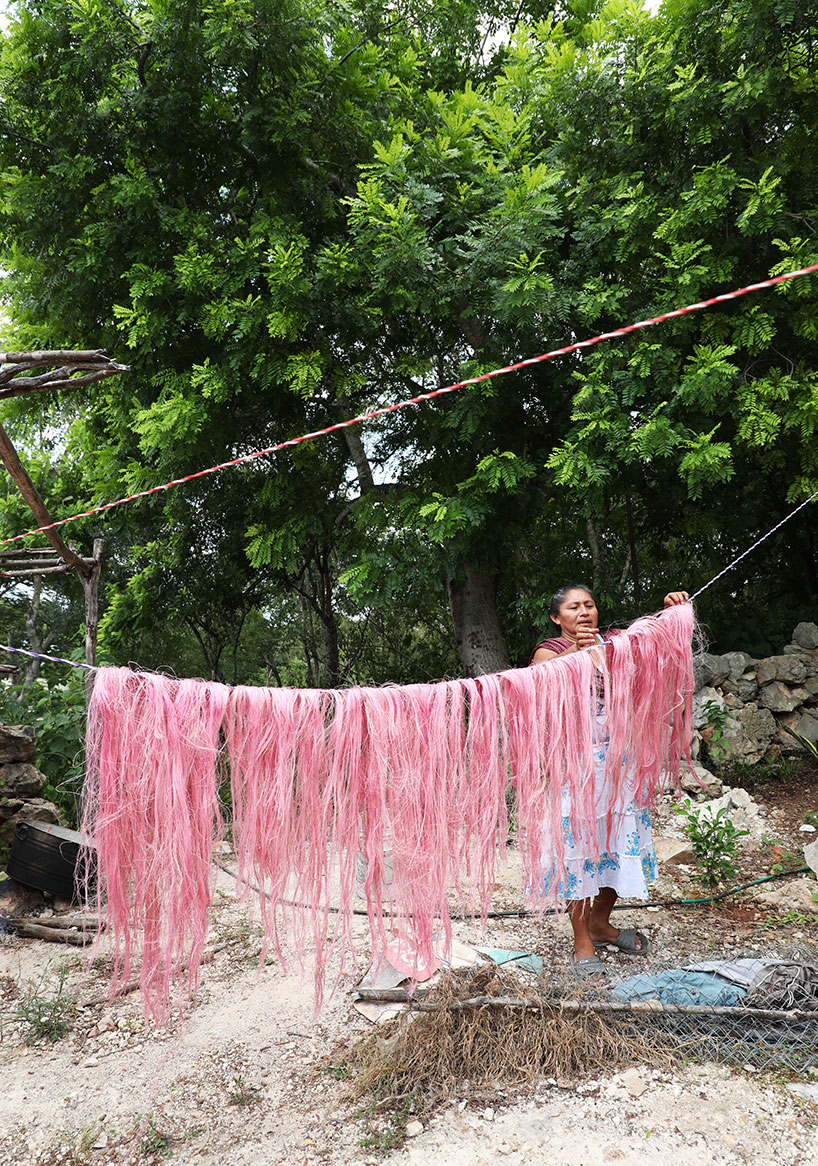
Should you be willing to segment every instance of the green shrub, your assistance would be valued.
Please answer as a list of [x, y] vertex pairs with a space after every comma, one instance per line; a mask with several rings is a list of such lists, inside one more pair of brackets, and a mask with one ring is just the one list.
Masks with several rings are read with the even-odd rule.
[[738, 876], [735, 864], [737, 839], [749, 832], [737, 829], [727, 815], [727, 810], [723, 806], [715, 815], [705, 807], [698, 811], [691, 803], [683, 803], [676, 808], [685, 819], [683, 830], [692, 843], [696, 863], [708, 888], [712, 889], [725, 879], [734, 879]]

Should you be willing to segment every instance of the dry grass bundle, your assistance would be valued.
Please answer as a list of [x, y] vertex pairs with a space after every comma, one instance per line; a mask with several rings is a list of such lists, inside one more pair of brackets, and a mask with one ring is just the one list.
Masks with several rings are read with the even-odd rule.
[[[501, 971], [492, 966], [443, 975], [438, 985], [410, 1010], [362, 1041], [346, 1059], [355, 1071], [352, 1086], [355, 1097], [368, 1094], [398, 1102], [411, 1094], [415, 1112], [427, 1110], [452, 1095], [493, 1087], [528, 1084], [540, 1078], [581, 1078], [640, 1062], [655, 1066], [667, 1066], [672, 1058], [668, 1049], [638, 1035], [626, 1017], [605, 1016], [591, 1011], [562, 1011], [553, 995], [545, 996], [545, 986]], [[578, 987], [571, 995], [575, 999], [581, 994]]]

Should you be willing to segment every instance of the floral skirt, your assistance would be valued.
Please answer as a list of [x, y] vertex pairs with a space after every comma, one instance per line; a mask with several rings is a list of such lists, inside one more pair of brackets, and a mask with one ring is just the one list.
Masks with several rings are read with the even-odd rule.
[[[594, 746], [594, 770], [597, 810], [602, 812], [595, 825], [595, 832], [580, 830], [578, 837], [572, 828], [571, 799], [568, 790], [562, 793], [562, 823], [565, 869], [565, 877], [559, 879], [556, 889], [557, 898], [570, 901], [594, 897], [601, 888], [613, 888], [619, 897], [649, 899], [649, 884], [656, 878], [656, 857], [653, 843], [650, 811], [631, 800], [621, 808], [605, 806], [605, 777], [607, 750], [607, 740], [604, 735], [604, 719], [601, 711], [597, 718], [597, 734]], [[543, 895], [553, 895], [556, 870], [545, 871]], [[605, 840], [605, 845], [598, 855], [594, 839]]]

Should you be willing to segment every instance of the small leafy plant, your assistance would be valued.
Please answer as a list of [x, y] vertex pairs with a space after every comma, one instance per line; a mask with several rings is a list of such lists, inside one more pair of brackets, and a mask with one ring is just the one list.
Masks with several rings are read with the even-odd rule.
[[159, 1129], [155, 1123], [152, 1114], [147, 1117], [147, 1129], [140, 1145], [140, 1153], [145, 1157], [171, 1157], [173, 1153], [172, 1145], [175, 1139], [172, 1135]]
[[26, 1044], [34, 1044], [41, 1041], [55, 1043], [68, 1033], [75, 1010], [77, 996], [75, 992], [68, 992], [66, 985], [69, 970], [68, 965], [64, 964], [59, 967], [56, 992], [45, 991], [43, 978], [36, 984], [30, 985], [30, 990], [26, 998], [19, 1003], [16, 1010], [17, 1018], [28, 1026], [24, 1039]]
[[730, 717], [729, 710], [714, 700], [706, 700], [701, 707], [706, 719], [706, 726], [709, 731], [707, 742], [708, 755], [714, 762], [719, 763], [726, 758], [728, 751], [726, 739], [726, 732]]
[[248, 1106], [260, 1103], [261, 1099], [260, 1091], [255, 1087], [248, 1085], [241, 1074], [236, 1074], [233, 1079], [234, 1083], [234, 1089], [228, 1092], [230, 1104], [238, 1106]]
[[789, 849], [775, 838], [770, 838], [765, 835], [762, 839], [761, 845], [767, 851], [772, 863], [770, 870], [770, 874], [779, 874], [791, 869], [800, 861], [799, 855]]
[[358, 1122], [361, 1135], [358, 1141], [358, 1146], [373, 1153], [388, 1156], [392, 1151], [400, 1148], [406, 1142], [408, 1121], [413, 1109], [413, 1099], [410, 1095], [396, 1104], [385, 1109], [375, 1101], [353, 1114], [353, 1120]]
[[737, 840], [749, 832], [737, 828], [727, 815], [727, 810], [724, 806], [715, 814], [706, 807], [698, 810], [688, 802], [677, 807], [678, 811], [685, 819], [683, 829], [692, 844], [697, 867], [702, 873], [705, 884], [711, 890], [724, 880], [737, 878], [737, 871], [735, 863]]

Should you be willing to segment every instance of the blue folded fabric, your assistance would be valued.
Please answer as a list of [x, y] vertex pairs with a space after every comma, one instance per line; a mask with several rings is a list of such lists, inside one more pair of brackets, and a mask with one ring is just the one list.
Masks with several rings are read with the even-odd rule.
[[673, 969], [653, 974], [644, 973], [637, 975], [612, 986], [612, 994], [625, 1001], [638, 1001], [657, 1000], [664, 1004], [718, 1006], [730, 1006], [741, 1004], [747, 992], [746, 987], [704, 972], [690, 971], [683, 969]]
[[477, 951], [486, 956], [499, 966], [507, 966], [512, 965], [523, 970], [539, 975], [543, 969], [543, 962], [542, 957], [528, 952], [499, 949], [494, 949], [486, 947], [477, 947]]

